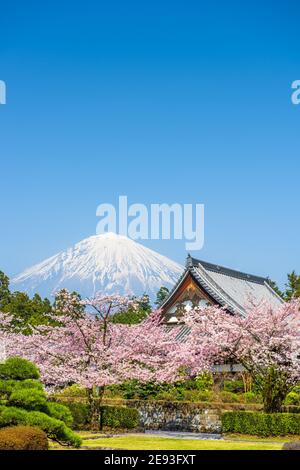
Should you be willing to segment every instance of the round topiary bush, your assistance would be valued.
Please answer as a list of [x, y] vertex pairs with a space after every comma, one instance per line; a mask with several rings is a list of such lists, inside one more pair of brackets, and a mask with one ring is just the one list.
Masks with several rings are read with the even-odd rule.
[[287, 396], [284, 402], [285, 405], [299, 405], [300, 403], [300, 395], [297, 393], [293, 391], [292, 390]]
[[37, 379], [39, 379], [39, 373], [38, 369], [34, 364], [27, 360], [19, 357], [10, 357], [5, 362], [0, 364], [0, 378], [6, 380], [12, 379], [14, 380]]
[[35, 365], [24, 359], [17, 357], [13, 357], [6, 360], [0, 367], [0, 428], [5, 428], [13, 426], [30, 426], [40, 428], [50, 439], [54, 440], [62, 445], [80, 447], [81, 443], [80, 437], [73, 433], [68, 426], [72, 424], [73, 419], [70, 410], [62, 405], [58, 405], [50, 403], [41, 383], [38, 381], [39, 373]]
[[0, 450], [48, 450], [48, 439], [46, 434], [40, 429], [34, 427], [26, 426], [14, 426], [0, 429]]

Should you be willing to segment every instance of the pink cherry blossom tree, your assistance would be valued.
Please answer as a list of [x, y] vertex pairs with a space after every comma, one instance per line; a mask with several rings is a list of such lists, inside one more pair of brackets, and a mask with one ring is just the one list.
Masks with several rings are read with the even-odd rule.
[[205, 360], [211, 365], [222, 362], [233, 361], [242, 365], [252, 376], [256, 382], [263, 398], [265, 412], [274, 412], [279, 411], [288, 392], [300, 379], [300, 301], [294, 300], [284, 304], [276, 310], [264, 303], [256, 307], [251, 307], [245, 317], [228, 314], [225, 310], [215, 307], [193, 310], [186, 315], [185, 321], [190, 328], [190, 333], [187, 339], [191, 353], [191, 357], [193, 372], [196, 373], [202, 369]]
[[176, 331], [168, 331], [161, 323], [161, 317], [159, 312], [153, 312], [142, 323], [135, 325], [114, 324], [110, 320], [113, 314], [132, 305], [132, 300], [117, 296], [104, 296], [99, 294], [93, 299], [81, 301], [84, 306], [93, 310], [95, 314], [84, 312], [78, 308], [78, 297], [64, 291], [59, 309], [59, 326], [43, 326], [36, 328], [34, 333], [27, 337], [15, 334], [10, 336], [7, 346], [10, 355], [20, 355], [31, 360], [39, 367], [42, 379], [46, 384], [63, 385], [70, 383], [78, 383], [86, 389], [91, 412], [92, 421], [98, 424], [101, 404], [105, 386], [122, 383], [126, 380], [135, 379], [142, 381], [170, 382], [180, 379], [180, 367], [185, 365], [184, 352], [185, 346], [175, 340]]

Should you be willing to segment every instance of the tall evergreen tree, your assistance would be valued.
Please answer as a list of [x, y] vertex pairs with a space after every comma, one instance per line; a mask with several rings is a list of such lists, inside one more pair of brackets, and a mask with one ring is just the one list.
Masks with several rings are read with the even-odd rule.
[[9, 288], [9, 280], [8, 276], [3, 273], [5, 272], [0, 271], [0, 310], [3, 309], [6, 304], [9, 303], [11, 294]]
[[47, 299], [43, 299], [36, 293], [32, 299], [25, 293], [16, 291], [11, 294], [9, 302], [4, 307], [2, 311], [6, 313], [10, 313], [12, 317], [12, 325], [16, 331], [20, 331], [25, 334], [29, 334], [33, 332], [34, 327], [41, 325], [48, 325], [52, 324], [52, 320], [49, 317], [51, 310], [51, 302]]
[[158, 307], [162, 305], [162, 304], [169, 294], [169, 290], [167, 287], [163, 286], [162, 286], [157, 293], [155, 304]]
[[291, 300], [292, 298], [296, 298], [300, 297], [300, 275], [297, 275], [295, 271], [292, 271], [288, 276], [288, 281], [286, 285], [285, 298], [287, 300]]
[[43, 299], [37, 294], [34, 295], [32, 299], [25, 293], [17, 291], [12, 293], [9, 288], [9, 278], [0, 270], [0, 312], [9, 313], [12, 317], [11, 325], [16, 331], [20, 331], [25, 334], [30, 334], [35, 326], [46, 324], [46, 325], [54, 323], [48, 318], [52, 308], [49, 299]]
[[287, 301], [291, 300], [292, 298], [296, 298], [300, 297], [300, 275], [297, 275], [295, 271], [290, 272], [292, 273], [287, 274], [288, 281], [285, 285], [285, 290], [283, 291], [279, 288], [276, 282], [268, 278], [268, 282], [269, 284], [278, 295], [283, 299]]

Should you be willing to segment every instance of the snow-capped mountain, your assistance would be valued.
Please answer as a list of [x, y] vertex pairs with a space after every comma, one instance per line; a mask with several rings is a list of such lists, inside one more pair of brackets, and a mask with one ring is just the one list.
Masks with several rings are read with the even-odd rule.
[[178, 278], [183, 271], [183, 267], [158, 253], [145, 247], [129, 238], [112, 233], [92, 236], [83, 240], [72, 247], [26, 270], [12, 279], [11, 289], [28, 292], [29, 296], [38, 293], [43, 296], [51, 297], [61, 288], [78, 291], [83, 297], [92, 296], [98, 291], [109, 294], [116, 293], [124, 295], [141, 295], [146, 292], [153, 301], [160, 286], [173, 287]]

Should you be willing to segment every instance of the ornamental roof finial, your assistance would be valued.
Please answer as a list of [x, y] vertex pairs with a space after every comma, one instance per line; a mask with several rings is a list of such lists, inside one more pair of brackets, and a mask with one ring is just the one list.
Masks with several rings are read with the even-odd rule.
[[191, 253], [188, 253], [186, 261], [186, 267], [188, 268], [193, 266], [193, 263], [192, 258], [190, 254]]

